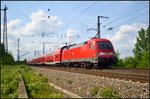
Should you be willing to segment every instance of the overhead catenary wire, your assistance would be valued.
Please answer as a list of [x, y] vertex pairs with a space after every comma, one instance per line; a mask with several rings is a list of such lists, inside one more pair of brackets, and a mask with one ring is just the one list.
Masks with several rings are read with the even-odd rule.
[[[76, 16], [70, 21], [68, 22], [70, 23], [66, 24], [63, 28], [62, 27], [60, 31], [61, 31], [67, 27], [80, 16], [84, 13], [97, 2], [97, 0], [95, 1], [91, 4], [79, 14]], [[49, 41], [49, 40], [48, 39], [48, 41]]]
[[[143, 9], [148, 7], [149, 6], [145, 6], [132, 12], [127, 14], [127, 15], [120, 17], [108, 23], [112, 23], [124, 18], [136, 13], [140, 13], [138, 12]], [[110, 24], [106, 24], [105, 27], [109, 25]]]
[[[118, 25], [114, 26], [116, 29], [116, 27], [120, 27], [120, 25], [126, 23], [130, 21], [132, 21], [141, 16], [145, 14], [146, 13], [148, 12], [145, 12], [135, 17], [133, 17], [125, 21]], [[107, 31], [106, 29], [105, 33]]]
[[[110, 15], [108, 20], [110, 20], [113, 17], [119, 14], [118, 14], [127, 12], [127, 11], [129, 11], [135, 8], [136, 6], [139, 6], [139, 5], [135, 5], [137, 2], [135, 2], [134, 4], [132, 4], [124, 8], [123, 8], [117, 12], [111, 15], [111, 16]], [[93, 27], [96, 26], [96, 24], [92, 25], [90, 27]], [[102, 23], [107, 20], [106, 19], [105, 20], [102, 20], [101, 24]], [[109, 25], [110, 22], [107, 25]], [[116, 8], [118, 8], [117, 6]], [[127, 9], [129, 9], [127, 10]], [[135, 5], [135, 6], [134, 5]], [[113, 11], [114, 11], [114, 10]], [[120, 17], [119, 17], [120, 18]]]
[[80, 0], [72, 9], [64, 18], [66, 19], [70, 17], [74, 11], [76, 8], [77, 10], [77, 8], [81, 2]]
[[48, 7], [49, 15], [48, 17], [49, 19], [52, 14], [52, 10], [54, 2], [54, 0], [50, 3], [49, 4], [49, 9]]
[[84, 13], [97, 2], [97, 0], [95, 1], [91, 4], [79, 14], [76, 16], [70, 21], [69, 22], [69, 23], [64, 26], [64, 27], [60, 29], [61, 31], [67, 27], [71, 24], [72, 24], [73, 20], [74, 21], [80, 16]]
[[[120, 10], [119, 11], [111, 15], [111, 16], [110, 15], [108, 20], [110, 20], [112, 17], [122, 13], [124, 13], [131, 10], [134, 9], [136, 6], [139, 6], [139, 5], [135, 5], [136, 3], [138, 3], [138, 2], [135, 2], [135, 3], [131, 4], [130, 5]], [[93, 27], [96, 26], [96, 24], [93, 25], [91, 25]], [[102, 22], [101, 23], [103, 23], [105, 20], [102, 20]], [[107, 25], [109, 25], [110, 24], [110, 22]], [[116, 7], [118, 9], [118, 7]], [[110, 9], [113, 10], [113, 9]], [[134, 5], [135, 5], [135, 6]]]
[[[133, 17], [125, 21], [118, 25], [114, 26], [114, 28], [118, 27], [122, 24], [126, 23], [130, 21], [132, 21], [145, 14], [146, 13], [148, 12], [143, 12], [145, 13], [142, 13], [139, 15], [135, 17]], [[105, 31], [103, 32], [105, 32], [109, 31], [107, 30]]]

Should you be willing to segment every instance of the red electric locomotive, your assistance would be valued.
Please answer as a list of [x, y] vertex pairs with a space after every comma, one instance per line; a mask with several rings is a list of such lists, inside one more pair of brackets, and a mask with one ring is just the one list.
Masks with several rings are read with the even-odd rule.
[[117, 57], [114, 54], [114, 48], [112, 44], [109, 40], [105, 39], [91, 38], [93, 39], [88, 40], [88, 41], [77, 44], [66, 46], [62, 47], [62, 48], [57, 50], [50, 54], [44, 56], [40, 58], [40, 63], [49, 64], [59, 64], [61, 66], [67, 66], [71, 67], [74, 66], [87, 68], [91, 68], [97, 66], [95, 67], [104, 68], [110, 68], [112, 64], [116, 64], [118, 60], [117, 61]]
[[94, 66], [102, 68], [110, 68], [112, 64], [118, 63], [117, 62], [117, 58], [114, 54], [114, 49], [112, 44], [109, 40], [105, 39], [100, 39], [94, 38], [88, 41], [84, 42], [83, 42], [79, 44], [71, 46], [66, 47], [63, 52], [62, 55], [62, 62], [64, 65], [84, 67], [85, 68], [90, 68]]

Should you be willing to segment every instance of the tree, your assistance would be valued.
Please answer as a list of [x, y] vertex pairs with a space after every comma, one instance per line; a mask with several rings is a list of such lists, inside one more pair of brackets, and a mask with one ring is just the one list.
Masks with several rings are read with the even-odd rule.
[[1, 42], [0, 44], [0, 58], [2, 58], [5, 54], [4, 46]]
[[136, 67], [141, 68], [147, 68], [149, 64], [148, 65], [149, 58], [148, 54], [149, 56], [148, 51], [145, 51], [143, 54], [142, 59], [141, 57], [140, 64]]
[[142, 30], [138, 32], [139, 36], [137, 37], [137, 41], [135, 45], [135, 48], [133, 50], [134, 55], [134, 59], [135, 59], [137, 63], [137, 67], [140, 68], [146, 68], [150, 66], [148, 66], [149, 64], [148, 65], [149, 57], [149, 44], [150, 46], [149, 37], [149, 28], [148, 26], [147, 30], [141, 29]]
[[14, 65], [15, 63], [14, 59], [12, 55], [8, 53], [6, 53], [5, 56], [2, 57], [2, 64], [5, 65]]
[[143, 28], [139, 31], [138, 32], [138, 36], [136, 40], [135, 48], [133, 50], [134, 56], [137, 57], [138, 60], [141, 60], [141, 58], [143, 55], [144, 51], [146, 51], [150, 48], [148, 48], [149, 44], [148, 40], [149, 42], [149, 26], [147, 30], [144, 30]]
[[138, 64], [138, 61], [133, 57], [126, 57], [123, 61], [123, 62], [125, 66], [125, 67], [130, 68], [136, 68]]
[[0, 45], [0, 64], [5, 65], [14, 65], [15, 63], [13, 56], [11, 54], [11, 52], [7, 53], [6, 53], [4, 49], [4, 46], [1, 42]]
[[115, 55], [118, 59], [119, 61], [121, 53], [117, 50], [116, 52], [115, 50]]

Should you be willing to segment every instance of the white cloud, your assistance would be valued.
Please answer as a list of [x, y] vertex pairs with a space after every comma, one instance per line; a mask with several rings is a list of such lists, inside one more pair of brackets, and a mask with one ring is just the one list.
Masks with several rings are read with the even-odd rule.
[[[28, 43], [32, 41], [34, 42], [38, 41], [39, 37], [37, 37], [29, 38], [29, 35], [42, 35], [43, 31], [45, 36], [56, 33], [56, 31], [60, 26], [62, 23], [58, 18], [57, 16], [51, 16], [48, 20], [48, 14], [41, 10], [39, 10], [33, 13], [28, 17], [32, 20], [24, 25], [24, 26], [21, 24], [22, 20], [20, 19], [13, 20], [9, 21], [7, 27], [8, 33], [9, 39], [8, 37], [9, 45], [9, 49], [13, 54], [16, 60], [17, 58], [17, 38], [21, 38], [20, 43], [23, 43], [21, 44], [20, 45], [20, 55], [21, 55], [29, 51], [31, 52], [23, 57], [22, 58], [22, 59], [26, 57], [27, 56], [33, 56], [34, 54], [35, 53], [30, 51], [40, 51], [41, 54], [42, 50], [42, 43], [33, 43], [35, 44]], [[2, 28], [1, 30], [2, 33]], [[15, 38], [15, 43], [14, 41]], [[45, 47], [47, 48], [46, 45]], [[2, 27], [2, 25], [0, 26]]]
[[70, 42], [75, 40], [78, 34], [77, 35], [78, 31], [71, 29], [69, 29], [66, 34], [67, 40], [67, 42], [71, 43]]
[[15, 19], [17, 20], [13, 20], [9, 22], [8, 23], [7, 28], [8, 32], [7, 30], [8, 34], [10, 34], [12, 36], [16, 36], [22, 34], [20, 27], [21, 29], [20, 25], [21, 21], [20, 19]]
[[20, 19], [13, 20], [9, 22], [8, 23], [8, 33], [9, 31], [11, 35], [15, 36], [22, 35], [20, 36], [25, 35], [23, 36], [31, 35], [35, 35], [33, 34], [37, 35], [42, 33], [43, 31], [45, 35], [51, 34], [56, 32], [57, 29], [62, 23], [58, 18], [57, 16], [51, 16], [51, 18], [49, 19], [47, 18], [48, 14], [41, 10], [40, 10], [36, 12], [33, 12], [30, 16], [31, 22], [27, 23], [26, 25], [21, 27], [20, 25], [21, 21]]
[[122, 25], [119, 30], [118, 32], [117, 32], [113, 35], [109, 35], [108, 34], [107, 39], [111, 40], [114, 46], [115, 50], [119, 50], [120, 53], [121, 51], [121, 58], [123, 58], [127, 56], [133, 56], [132, 49], [134, 48], [136, 41], [136, 39], [138, 35], [138, 31], [142, 29], [141, 28], [147, 29], [146, 28], [148, 27], [144, 24], [140, 23], [135, 23], [131, 25]]

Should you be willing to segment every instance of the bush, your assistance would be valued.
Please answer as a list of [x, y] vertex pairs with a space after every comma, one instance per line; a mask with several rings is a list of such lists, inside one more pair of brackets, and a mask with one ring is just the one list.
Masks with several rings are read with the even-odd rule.
[[42, 74], [39, 74], [39, 77], [42, 77]]
[[56, 81], [59, 81], [60, 79], [61, 78], [56, 78]]
[[146, 51], [142, 54], [144, 55], [140, 58], [143, 58], [140, 60], [140, 64], [136, 67], [141, 68], [149, 68], [149, 63], [148, 65], [149, 61], [149, 57], [148, 54], [149, 56], [148, 51]]
[[40, 74], [33, 73], [31, 70], [33, 70], [29, 67], [21, 65], [23, 66], [21, 66], [17, 65], [19, 66], [3, 66], [1, 67], [2, 71], [1, 82], [1, 98], [18, 98], [18, 91], [19, 81], [18, 74], [22, 74], [23, 78], [25, 82], [26, 87], [28, 96], [30, 97], [28, 98], [62, 98], [62, 95], [57, 93], [55, 93], [55, 91], [53, 87], [48, 83], [46, 82], [48, 82], [48, 78], [46, 77], [40, 77]]
[[15, 65], [15, 62], [12, 55], [7, 53], [6, 52], [5, 56], [2, 57], [2, 65]]
[[90, 93], [92, 96], [96, 96], [97, 95], [99, 91], [99, 87], [94, 87], [90, 92]]
[[106, 88], [101, 92], [101, 96], [104, 98], [120, 98], [119, 94], [112, 88]]
[[4, 46], [1, 42], [0, 45], [0, 64], [5, 65], [15, 65], [15, 62], [11, 52], [5, 52]]
[[126, 57], [123, 61], [127, 68], [136, 68], [138, 64], [137, 60], [135, 58], [131, 57]]
[[67, 80], [68, 85], [69, 84], [72, 84], [74, 82], [71, 80]]
[[17, 98], [18, 96], [18, 88], [19, 80], [17, 71], [17, 67], [15, 66], [2, 66], [1, 70], [2, 69], [1, 75], [2, 73], [1, 80], [1, 98]]
[[23, 76], [26, 86], [27, 91], [30, 98], [61, 98], [62, 96], [61, 94], [55, 93], [55, 92], [54, 88], [47, 83], [48, 82], [48, 78], [46, 77], [41, 77], [41, 75], [39, 74], [29, 72], [25, 72], [24, 71]]
[[113, 65], [113, 67], [125, 67], [125, 65], [122, 59], [119, 59], [117, 64]]
[[120, 67], [133, 68], [137, 68], [138, 67], [140, 63], [137, 58], [131, 57], [127, 57], [124, 59], [120, 59], [116, 65], [113, 65], [113, 67]]

